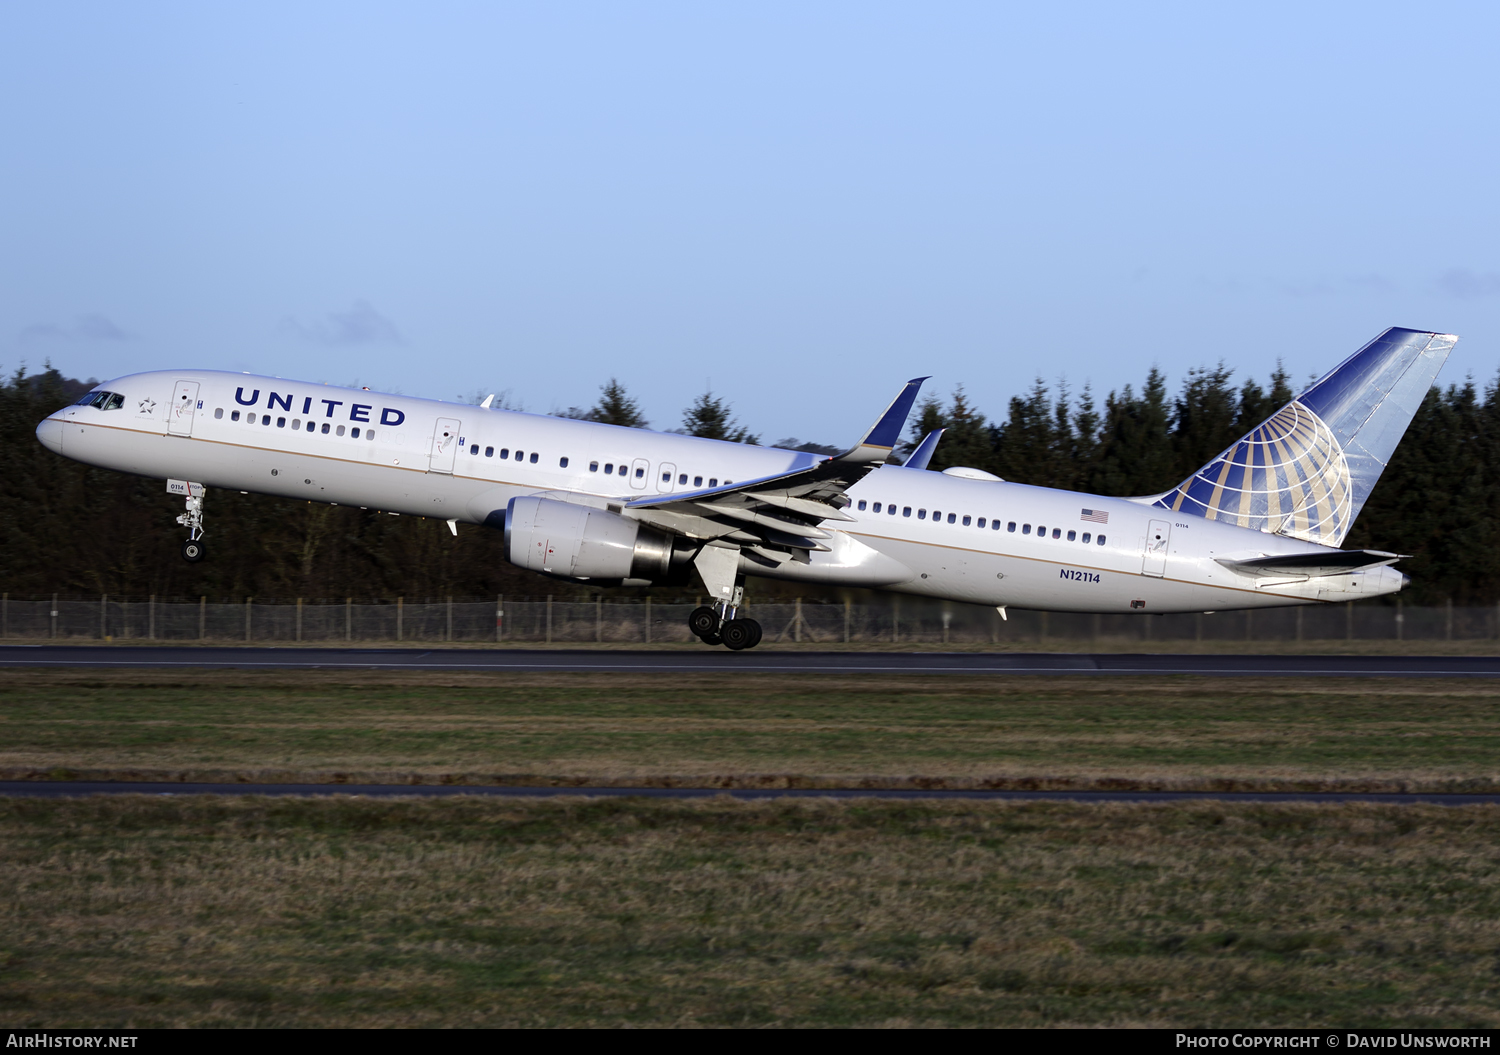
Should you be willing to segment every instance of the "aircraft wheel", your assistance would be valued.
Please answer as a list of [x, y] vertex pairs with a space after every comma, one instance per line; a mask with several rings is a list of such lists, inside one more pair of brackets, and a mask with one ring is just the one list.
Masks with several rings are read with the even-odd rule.
[[756, 639], [752, 621], [747, 619], [731, 619], [723, 624], [721, 634], [723, 643], [727, 648], [736, 651], [752, 647]]
[[705, 644], [712, 646], [716, 646], [722, 643], [722, 639], [719, 633], [715, 633], [700, 637]]
[[762, 641], [763, 631], [761, 626], [756, 620], [748, 619], [741, 620], [748, 625], [752, 632], [752, 638], [745, 648], [754, 648]]
[[[707, 641], [711, 637], [717, 638], [720, 626], [719, 616], [712, 607], [700, 606], [691, 613], [688, 619], [689, 628], [693, 634]], [[717, 644], [717, 639], [708, 643]]]
[[181, 550], [184, 560], [190, 563], [196, 563], [202, 560], [205, 554], [203, 542], [196, 540], [190, 540], [183, 543]]

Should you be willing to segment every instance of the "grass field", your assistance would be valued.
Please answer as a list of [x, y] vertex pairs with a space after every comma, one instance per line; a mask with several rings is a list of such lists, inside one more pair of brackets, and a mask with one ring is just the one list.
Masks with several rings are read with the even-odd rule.
[[265, 781], [664, 785], [739, 787], [817, 786], [1417, 790], [1470, 791], [1500, 788], [1500, 726], [1494, 687], [1478, 679], [1352, 679], [751, 675], [726, 680], [708, 676], [563, 675], [135, 670], [110, 672], [9, 671], [0, 687], [0, 778], [67, 777]]
[[[125, 796], [70, 800], [0, 799], [0, 1025], [12, 1027], [202, 1025], [813, 1025], [1500, 1026], [1500, 808], [1378, 805], [1106, 804], [780, 800], [235, 798]], [[1287, 788], [1478, 790], [1500, 787], [1495, 693], [1484, 680], [750, 676], [727, 681], [708, 677], [132, 670], [109, 672], [9, 671], [0, 687], [0, 776], [630, 785]]]
[[1488, 807], [1116, 805], [790, 801], [228, 799], [119, 797], [81, 801], [0, 799], [0, 1024], [10, 1027], [263, 1025], [827, 1025], [1500, 1026], [1500, 876], [1495, 835], [1500, 810]]

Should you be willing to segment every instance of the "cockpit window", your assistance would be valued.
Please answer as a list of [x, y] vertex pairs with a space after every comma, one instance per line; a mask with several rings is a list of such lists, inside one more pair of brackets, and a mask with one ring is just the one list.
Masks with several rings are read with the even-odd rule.
[[87, 393], [75, 402], [76, 406], [91, 406], [106, 410], [120, 409], [124, 402], [124, 395], [101, 390]]

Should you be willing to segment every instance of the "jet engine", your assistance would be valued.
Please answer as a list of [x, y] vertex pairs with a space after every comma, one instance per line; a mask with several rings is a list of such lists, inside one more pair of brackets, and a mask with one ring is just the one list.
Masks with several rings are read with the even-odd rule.
[[509, 501], [505, 515], [504, 538], [507, 559], [518, 566], [557, 577], [606, 585], [652, 585], [687, 576], [695, 548], [689, 541], [604, 509], [541, 497], [518, 497]]

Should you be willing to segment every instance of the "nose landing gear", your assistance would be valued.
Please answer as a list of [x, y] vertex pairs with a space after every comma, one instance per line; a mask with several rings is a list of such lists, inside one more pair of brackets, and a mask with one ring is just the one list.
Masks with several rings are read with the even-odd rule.
[[177, 480], [167, 480], [167, 493], [185, 496], [186, 511], [176, 518], [176, 522], [189, 529], [189, 539], [182, 545], [181, 554], [188, 563], [197, 563], [205, 557], [205, 549], [202, 539], [205, 533], [203, 527], [204, 512], [203, 508], [205, 488], [203, 484]]

